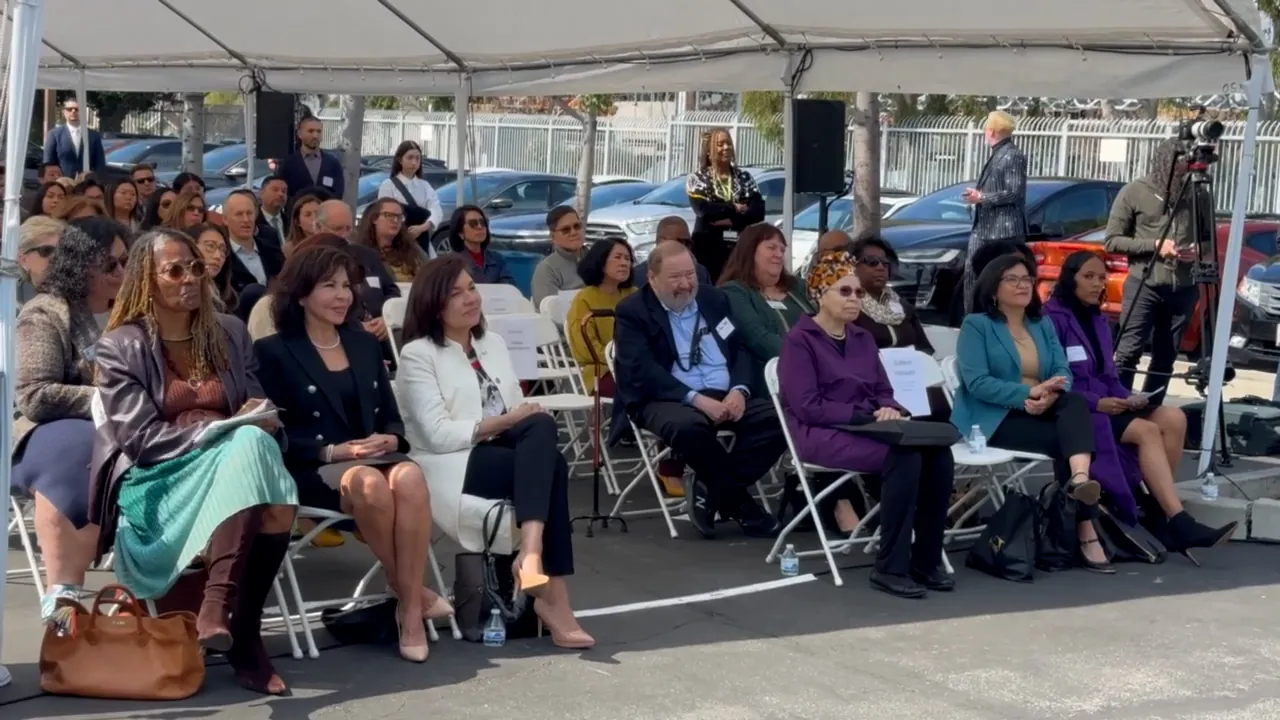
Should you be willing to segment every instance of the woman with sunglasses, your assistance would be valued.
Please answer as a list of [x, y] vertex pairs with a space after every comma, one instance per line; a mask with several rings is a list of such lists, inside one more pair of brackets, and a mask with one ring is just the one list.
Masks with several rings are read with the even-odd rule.
[[892, 269], [898, 262], [897, 255], [885, 240], [871, 235], [855, 241], [850, 248], [856, 263], [856, 273], [865, 293], [862, 303], [862, 309], [856, 321], [859, 326], [870, 333], [879, 348], [911, 347], [932, 355], [935, 351], [927, 338], [914, 306], [902, 299], [888, 284]]
[[288, 689], [274, 669], [260, 635], [262, 610], [289, 543], [297, 502], [297, 489], [283, 462], [274, 414], [250, 423], [215, 426], [215, 422], [243, 414], [262, 405], [266, 396], [256, 376], [253, 346], [242, 321], [215, 311], [214, 290], [196, 242], [180, 232], [167, 229], [148, 233], [133, 243], [123, 283], [105, 333], [97, 347], [97, 384], [105, 421], [98, 433], [90, 474], [90, 520], [101, 525], [98, 553], [115, 549], [114, 571], [122, 583], [141, 598], [162, 598], [197, 559], [207, 575], [196, 625], [198, 640], [205, 649], [224, 652], [237, 680], [245, 687], [264, 694], [283, 695]]
[[875, 439], [849, 433], [844, 426], [906, 418], [908, 413], [896, 400], [871, 334], [856, 324], [864, 296], [852, 256], [839, 250], [820, 257], [810, 275], [809, 292], [818, 312], [812, 317], [802, 317], [787, 335], [780, 354], [778, 372], [785, 419], [799, 460], [832, 469], [879, 475], [881, 543], [869, 583], [876, 589], [903, 598], [921, 598], [928, 591], [953, 591], [955, 583], [940, 567], [948, 503], [954, 480], [954, 465], [950, 448], [891, 447]]
[[48, 271], [51, 259], [61, 236], [66, 226], [64, 222], [47, 216], [32, 216], [21, 224], [17, 262], [21, 274], [18, 291], [18, 302], [20, 307], [35, 296]]
[[98, 527], [88, 521], [88, 473], [95, 432], [90, 408], [95, 389], [92, 369], [94, 349], [101, 332], [94, 315], [106, 312], [123, 281], [128, 230], [107, 218], [87, 218], [65, 226], [52, 254], [38, 295], [24, 305], [18, 317], [16, 407], [20, 415], [14, 422], [13, 492], [35, 501], [35, 529], [45, 567], [46, 592], [41, 601], [42, 620], [56, 622], [54, 611], [59, 598], [77, 599], [96, 548]]
[[165, 220], [178, 194], [169, 188], [161, 188], [152, 194], [148, 201], [141, 226], [142, 231], [150, 230], [165, 224]]
[[449, 226], [449, 247], [454, 253], [464, 254], [468, 260], [467, 269], [476, 284], [492, 284], [503, 283], [515, 285], [516, 281], [507, 268], [501, 254], [490, 249], [490, 236], [488, 222], [483, 210], [475, 205], [462, 205], [454, 211]]

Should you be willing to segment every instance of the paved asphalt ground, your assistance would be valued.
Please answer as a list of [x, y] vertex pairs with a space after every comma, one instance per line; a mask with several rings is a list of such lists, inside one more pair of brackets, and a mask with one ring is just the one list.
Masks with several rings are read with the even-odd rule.
[[[55, 718], [377, 719], [470, 718], [688, 720], [821, 720], [935, 718], [942, 720], [1022, 720], [1090, 718], [1124, 720], [1266, 720], [1280, 715], [1280, 548], [1244, 543], [1201, 553], [1202, 569], [1177, 556], [1158, 566], [1125, 564], [1117, 576], [1103, 577], [1080, 571], [1041, 576], [1029, 586], [1000, 581], [963, 568], [963, 553], [952, 554], [960, 589], [918, 601], [896, 600], [867, 588], [867, 555], [843, 556], [845, 587], [835, 588], [820, 559], [805, 559], [800, 570], [817, 575], [780, 588], [632, 611], [619, 605], [678, 598], [780, 580], [777, 567], [762, 562], [769, 544], [729, 533], [713, 543], [694, 538], [686, 523], [680, 540], [670, 540], [660, 520], [636, 520], [627, 535], [612, 530], [576, 539], [578, 573], [572, 584], [577, 608], [606, 610], [583, 621], [600, 643], [585, 654], [556, 650], [548, 640], [522, 640], [494, 650], [444, 637], [421, 667], [400, 661], [392, 647], [331, 647], [317, 660], [290, 660], [283, 637], [273, 638], [279, 668], [295, 691], [293, 698], [267, 700], [236, 688], [226, 667], [211, 666], [204, 690], [187, 702], [158, 704], [39, 697], [36, 663], [39, 643], [36, 596], [29, 582], [11, 581], [6, 594], [3, 659], [16, 681], [0, 692], [0, 720]], [[313, 599], [343, 593], [371, 562], [363, 546], [349, 538], [344, 548], [307, 551], [299, 564], [306, 594]], [[454, 550], [443, 540], [435, 548], [450, 578]], [[1240, 460], [1233, 474], [1280, 467]], [[589, 480], [575, 485], [575, 505], [587, 507]], [[11, 568], [24, 562], [20, 553], [10, 552]], [[1231, 395], [1259, 393], [1251, 387], [1232, 390]], [[1179, 476], [1195, 475], [1189, 460]], [[1250, 382], [1269, 387], [1270, 375]], [[815, 536], [800, 535], [802, 547]]]

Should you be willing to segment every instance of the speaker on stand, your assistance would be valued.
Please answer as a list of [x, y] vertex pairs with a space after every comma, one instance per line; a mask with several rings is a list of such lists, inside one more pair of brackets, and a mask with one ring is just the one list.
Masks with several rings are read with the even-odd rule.
[[261, 159], [282, 159], [294, 153], [296, 142], [295, 137], [297, 101], [295, 95], [275, 92], [256, 91], [255, 157]]
[[797, 194], [819, 195], [819, 234], [825, 233], [828, 228], [828, 214], [831, 200], [839, 197], [847, 191], [845, 172], [846, 148], [846, 105], [841, 100], [798, 99], [793, 101], [793, 159], [795, 190]]

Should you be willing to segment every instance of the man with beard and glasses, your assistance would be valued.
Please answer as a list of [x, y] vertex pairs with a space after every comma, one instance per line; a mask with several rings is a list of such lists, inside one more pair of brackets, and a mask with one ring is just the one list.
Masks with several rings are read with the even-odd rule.
[[[1212, 238], [1205, 237], [1197, 244], [1194, 233], [1197, 223], [1203, 232], [1216, 232], [1212, 196], [1202, 189], [1198, 201], [1200, 223], [1192, 222], [1190, 193], [1183, 191], [1187, 173], [1187, 158], [1179, 152], [1179, 143], [1170, 137], [1159, 144], [1151, 157], [1148, 174], [1125, 185], [1114, 200], [1106, 230], [1105, 247], [1109, 252], [1127, 255], [1129, 268], [1124, 287], [1115, 359], [1121, 384], [1132, 389], [1135, 370], [1149, 341], [1152, 355], [1142, 391], [1152, 394], [1151, 403], [1156, 405], [1164, 398], [1181, 339], [1199, 296], [1192, 274], [1198, 246], [1206, 253], [1212, 254]], [[1205, 256], [1205, 261], [1214, 262], [1216, 258]]]
[[[724, 292], [711, 286], [699, 286], [693, 253], [682, 243], [669, 242], [655, 246], [648, 260], [649, 284], [617, 305], [615, 327], [617, 399], [637, 424], [655, 434], [685, 460], [696, 473], [685, 489], [691, 522], [704, 537], [714, 538], [716, 517], [735, 520], [749, 537], [771, 537], [777, 534], [779, 523], [752, 498], [748, 489], [770, 470], [787, 446], [771, 400], [751, 397], [753, 362], [743, 347]], [[725, 429], [735, 435], [731, 450], [727, 450], [716, 435]]]

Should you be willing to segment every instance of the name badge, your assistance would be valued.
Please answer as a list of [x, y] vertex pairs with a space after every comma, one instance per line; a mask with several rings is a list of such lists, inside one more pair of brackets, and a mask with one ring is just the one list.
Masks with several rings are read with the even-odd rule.
[[334, 178], [326, 176], [321, 178], [321, 182], [323, 186], [328, 188], [332, 188], [334, 184]]
[[786, 306], [784, 302], [780, 301], [772, 300], [767, 301], [769, 306], [773, 309], [780, 311], [786, 310]]
[[1083, 346], [1068, 346], [1066, 350], [1068, 362], [1083, 362], [1088, 360], [1087, 354]]
[[733, 332], [735, 328], [730, 319], [726, 317], [716, 326], [716, 332], [722, 340], [727, 340]]
[[372, 288], [377, 289], [381, 289], [380, 278], [376, 276], [369, 276], [365, 278], [367, 284]]

